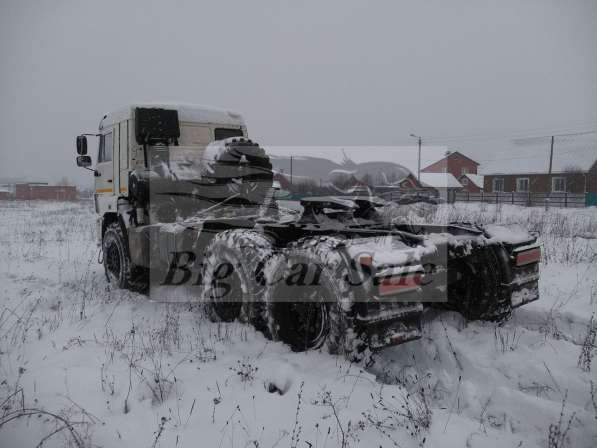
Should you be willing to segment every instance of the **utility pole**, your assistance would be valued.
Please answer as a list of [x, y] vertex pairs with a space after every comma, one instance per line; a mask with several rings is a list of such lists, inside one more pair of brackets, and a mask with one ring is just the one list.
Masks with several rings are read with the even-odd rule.
[[421, 137], [411, 133], [410, 136], [414, 138], [418, 139], [418, 160], [417, 179], [420, 184], [421, 163], [421, 149], [422, 139]]
[[292, 188], [293, 182], [293, 156], [290, 156], [290, 185]]
[[551, 175], [552, 171], [553, 154], [554, 146], [554, 136], [551, 136], [550, 156], [549, 161], [549, 175]]
[[553, 143], [554, 137], [552, 134], [551, 139], [551, 147], [549, 151], [549, 174], [551, 174], [551, 167], [553, 163]]
[[[546, 211], [548, 207], [551, 199], [551, 194], [553, 187], [553, 183], [551, 175], [552, 173], [553, 156], [554, 144], [554, 136], [551, 136], [550, 153], [549, 159], [548, 180], [548, 189], [549, 187], [547, 202], [546, 200], [545, 206]], [[530, 184], [529, 186], [529, 191], [530, 189]]]
[[418, 181], [420, 182], [421, 163], [421, 137], [419, 137], [418, 140]]

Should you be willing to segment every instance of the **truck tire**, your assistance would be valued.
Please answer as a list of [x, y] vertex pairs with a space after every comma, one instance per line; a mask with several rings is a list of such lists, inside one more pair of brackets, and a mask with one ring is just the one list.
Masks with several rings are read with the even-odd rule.
[[[329, 352], [333, 354], [347, 354], [353, 352], [354, 333], [353, 328], [353, 313], [354, 295], [348, 282], [348, 266], [337, 247], [343, 243], [341, 239], [330, 237], [321, 237], [302, 240], [294, 244], [285, 251], [270, 259], [265, 269], [268, 274], [266, 296], [269, 333], [273, 339], [281, 341], [289, 345], [293, 351], [301, 351], [317, 349], [326, 344]], [[302, 282], [298, 280], [305, 274]]]
[[203, 297], [207, 302], [206, 307], [208, 316], [211, 320], [229, 322], [237, 319], [253, 324], [257, 330], [267, 333], [263, 297], [265, 286], [263, 275], [263, 269], [265, 261], [272, 256], [274, 250], [272, 240], [260, 232], [244, 229], [234, 229], [218, 233], [206, 248], [202, 275], [204, 292]]
[[117, 287], [123, 289], [129, 289], [137, 292], [146, 293], [148, 286], [148, 276], [143, 268], [134, 266], [130, 261], [128, 248], [128, 244], [122, 229], [118, 221], [108, 225], [102, 239], [103, 263], [106, 276], [108, 282], [113, 284]]
[[449, 301], [454, 303], [456, 309], [468, 320], [502, 321], [511, 315], [511, 299], [504, 284], [507, 277], [499, 257], [504, 248], [500, 246], [488, 246], [477, 251], [470, 256], [458, 261], [454, 267], [462, 273], [463, 279], [453, 288], [449, 289]]
[[[205, 178], [211, 178], [215, 183], [206, 189], [213, 191], [209, 196], [218, 196], [218, 191], [222, 200], [234, 195], [234, 201], [248, 204], [259, 205], [263, 204], [272, 185], [273, 178], [272, 165], [264, 148], [246, 138], [240, 137], [235, 140], [226, 142], [224, 150], [219, 153], [217, 159], [205, 164], [210, 165], [210, 169], [203, 173]], [[220, 187], [224, 185], [226, 193], [222, 195]]]

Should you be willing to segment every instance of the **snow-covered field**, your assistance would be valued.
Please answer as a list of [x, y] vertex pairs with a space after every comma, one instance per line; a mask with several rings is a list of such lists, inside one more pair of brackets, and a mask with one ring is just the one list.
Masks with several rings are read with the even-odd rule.
[[1, 202], [0, 211], [0, 447], [42, 446], [213, 447], [333, 447], [337, 446], [390, 447], [597, 447], [597, 360], [594, 364], [596, 323], [591, 327], [591, 315], [597, 308], [597, 210], [549, 210], [472, 204], [440, 207], [438, 211], [418, 210], [427, 217], [418, 219], [499, 222], [540, 231], [544, 247], [540, 300], [515, 311], [511, 320], [501, 326], [490, 323], [467, 323], [456, 313], [427, 311], [423, 339], [380, 352], [373, 367], [366, 368], [323, 353], [294, 353], [281, 343], [272, 343], [248, 326], [237, 324], [212, 324], [190, 305], [153, 303], [143, 296], [110, 288], [105, 279], [93, 236], [94, 216], [89, 203], [71, 204]]

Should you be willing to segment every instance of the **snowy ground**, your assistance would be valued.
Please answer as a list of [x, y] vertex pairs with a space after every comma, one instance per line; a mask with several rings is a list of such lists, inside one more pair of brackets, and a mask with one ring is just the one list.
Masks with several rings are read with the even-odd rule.
[[541, 300], [516, 311], [507, 324], [466, 323], [455, 313], [428, 312], [425, 317], [424, 339], [382, 351], [370, 369], [323, 353], [293, 353], [283, 344], [271, 342], [242, 324], [211, 324], [187, 305], [154, 303], [139, 295], [109, 288], [97, 259], [98, 252], [93, 235], [94, 216], [89, 204], [62, 204], [2, 202], [0, 206], [0, 447], [36, 446], [43, 439], [43, 446], [212, 447], [333, 447], [337, 446], [432, 447], [597, 447], [597, 363], [589, 364], [596, 350], [589, 331], [591, 315], [597, 308], [597, 210], [551, 210], [473, 205], [442, 206], [437, 212], [424, 209], [410, 219], [448, 220], [453, 219], [521, 225], [542, 232], [545, 259], [542, 265]]

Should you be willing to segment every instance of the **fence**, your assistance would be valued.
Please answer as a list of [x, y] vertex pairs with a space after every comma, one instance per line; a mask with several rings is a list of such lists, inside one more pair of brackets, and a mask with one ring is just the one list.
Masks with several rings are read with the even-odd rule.
[[412, 188], [406, 189], [386, 189], [382, 187], [376, 187], [373, 194], [388, 201], [399, 202], [403, 199], [407, 198], [414, 201], [417, 199], [425, 200], [431, 198], [441, 201], [434, 190], [426, 189], [416, 189]]
[[519, 193], [515, 192], [509, 193], [479, 193], [457, 192], [455, 196], [456, 201], [493, 203], [496, 204], [502, 203], [526, 206], [541, 206], [564, 207], [577, 208], [584, 207], [587, 205], [585, 194], [561, 193]]

